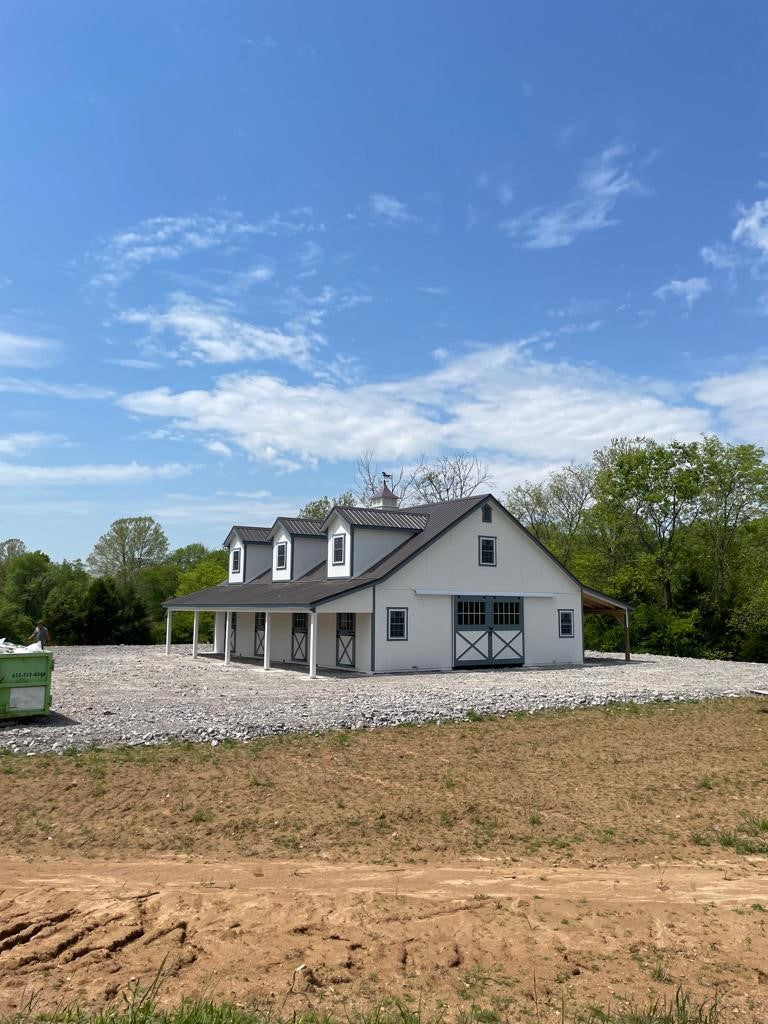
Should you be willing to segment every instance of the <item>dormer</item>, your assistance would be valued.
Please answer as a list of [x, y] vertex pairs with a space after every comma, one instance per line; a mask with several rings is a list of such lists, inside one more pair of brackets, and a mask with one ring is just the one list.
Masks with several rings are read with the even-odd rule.
[[223, 544], [229, 553], [229, 564], [228, 583], [241, 583], [250, 582], [268, 569], [271, 562], [272, 543], [270, 539], [270, 527], [233, 526]]
[[324, 559], [326, 546], [326, 538], [320, 521], [306, 518], [279, 517], [270, 531], [270, 539], [272, 546], [272, 578], [273, 582], [295, 580], [300, 578]]
[[358, 576], [426, 526], [429, 518], [426, 514], [415, 513], [407, 510], [334, 506], [322, 524], [327, 536], [327, 574], [329, 579]]

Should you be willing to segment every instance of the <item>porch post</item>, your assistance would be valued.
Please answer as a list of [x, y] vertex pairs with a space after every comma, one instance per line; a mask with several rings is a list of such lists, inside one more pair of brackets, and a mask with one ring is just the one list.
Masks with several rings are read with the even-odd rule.
[[625, 661], [628, 662], [631, 660], [630, 647], [629, 618], [629, 613], [628, 609], [625, 609], [624, 614], [624, 628], [625, 650]]
[[265, 671], [269, 670], [271, 666], [270, 659], [271, 624], [271, 613], [266, 610], [265, 615], [264, 643], [263, 645], [264, 655], [263, 670]]
[[309, 629], [309, 678], [316, 678], [317, 674], [317, 630], [318, 626], [316, 610], [312, 610], [310, 614]]
[[193, 628], [192, 651], [193, 660], [197, 658], [198, 650], [199, 628], [199, 610], [195, 608], [193, 615]]
[[169, 656], [171, 647], [172, 627], [172, 611], [169, 607], [167, 611], [166, 634], [165, 654]]
[[230, 610], [226, 610], [225, 627], [225, 637], [224, 662], [226, 665], [230, 664], [231, 656], [230, 646], [231, 642], [231, 632], [232, 614]]

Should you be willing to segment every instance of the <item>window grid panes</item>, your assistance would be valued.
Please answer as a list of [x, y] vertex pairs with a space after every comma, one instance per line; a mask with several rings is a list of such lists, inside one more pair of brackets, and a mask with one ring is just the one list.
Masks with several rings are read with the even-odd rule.
[[488, 537], [480, 537], [480, 565], [496, 565], [496, 539]]
[[308, 617], [306, 613], [293, 613], [292, 624], [293, 631], [306, 631], [308, 628]]
[[255, 628], [257, 631], [261, 631], [265, 630], [266, 626], [266, 612], [255, 612]]
[[559, 610], [559, 633], [560, 637], [570, 638], [574, 636], [574, 614], [572, 610]]
[[343, 534], [333, 537], [333, 564], [342, 564], [344, 561], [344, 544], [345, 538]]
[[388, 611], [388, 631], [387, 635], [389, 640], [403, 640], [407, 639], [407, 609], [403, 608], [390, 608]]
[[489, 504], [485, 504], [482, 508], [482, 522], [487, 523], [492, 522], [492, 509]]
[[518, 626], [520, 623], [520, 602], [516, 600], [497, 600], [493, 602], [493, 614], [494, 626]]
[[355, 617], [354, 613], [337, 613], [337, 629], [339, 632], [354, 633], [355, 629]]
[[484, 600], [465, 600], [457, 602], [457, 624], [460, 626], [485, 626], [486, 622], [486, 606]]
[[285, 569], [287, 562], [287, 542], [282, 542], [277, 545], [276, 558], [276, 569]]
[[232, 553], [232, 572], [237, 574], [240, 570], [240, 560], [241, 554], [240, 549], [235, 549]]

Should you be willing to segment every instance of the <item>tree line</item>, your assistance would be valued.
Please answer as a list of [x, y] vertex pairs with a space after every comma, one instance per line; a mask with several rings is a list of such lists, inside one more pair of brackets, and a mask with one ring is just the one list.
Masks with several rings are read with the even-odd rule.
[[[618, 438], [595, 452], [590, 462], [568, 465], [538, 480], [524, 481], [502, 497], [509, 511], [583, 583], [631, 604], [631, 641], [635, 650], [666, 654], [768, 661], [768, 470], [763, 449], [751, 444], [732, 445], [710, 435], [698, 441], [660, 443], [648, 438]], [[18, 538], [0, 543], [0, 635], [19, 642], [31, 633], [35, 620], [44, 619], [55, 643], [160, 643], [165, 638], [164, 600], [220, 583], [227, 577], [227, 552], [195, 542], [171, 551], [163, 528], [151, 517], [119, 518], [96, 543], [86, 562], [54, 562], [41, 551], [29, 552]], [[395, 472], [391, 485], [405, 506], [463, 497], [493, 488], [487, 465], [469, 452], [460, 452]], [[351, 488], [336, 497], [324, 496], [307, 503], [299, 514], [322, 519], [335, 504], [369, 504], [381, 478], [372, 451], [361, 454]], [[622, 628], [613, 620], [587, 615], [584, 640], [591, 649], [622, 650]], [[174, 615], [174, 642], [191, 640], [191, 615]], [[212, 639], [212, 616], [201, 616], [201, 641]]]

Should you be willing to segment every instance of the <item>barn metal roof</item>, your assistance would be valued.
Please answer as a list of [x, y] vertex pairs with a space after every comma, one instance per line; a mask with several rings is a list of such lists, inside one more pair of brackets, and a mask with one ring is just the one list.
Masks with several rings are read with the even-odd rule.
[[337, 513], [351, 525], [364, 527], [397, 529], [418, 530], [424, 529], [429, 519], [429, 514], [415, 513], [410, 509], [394, 510], [363, 507], [334, 506], [324, 522], [325, 527], [333, 512]]
[[223, 547], [227, 547], [231, 544], [232, 536], [236, 532], [245, 543], [270, 543], [270, 534], [272, 527], [265, 527], [245, 526], [235, 525], [231, 529], [223, 543]]
[[303, 517], [281, 517], [277, 518], [269, 533], [270, 538], [273, 536], [278, 526], [282, 526], [291, 536], [321, 537], [325, 535], [322, 521], [320, 520]]

